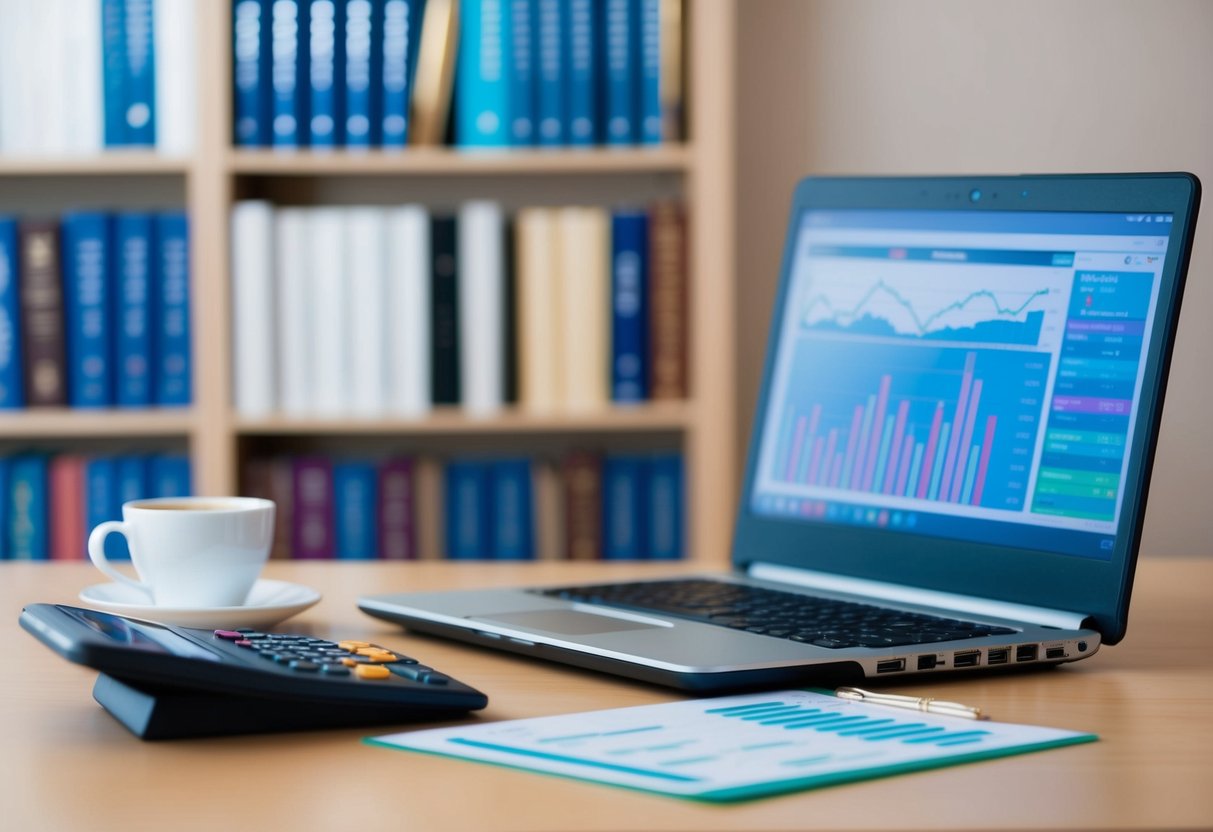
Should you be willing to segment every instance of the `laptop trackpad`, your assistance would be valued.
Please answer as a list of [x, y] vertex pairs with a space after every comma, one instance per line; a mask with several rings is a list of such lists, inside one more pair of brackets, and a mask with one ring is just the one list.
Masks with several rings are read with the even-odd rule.
[[653, 628], [655, 625], [607, 616], [566, 610], [542, 610], [536, 611], [503, 613], [470, 617], [474, 620], [503, 624], [508, 626], [568, 635], [582, 635]]

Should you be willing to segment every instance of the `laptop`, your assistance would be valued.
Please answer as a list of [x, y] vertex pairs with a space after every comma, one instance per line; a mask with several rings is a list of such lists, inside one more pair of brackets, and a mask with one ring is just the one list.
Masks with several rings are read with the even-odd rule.
[[423, 632], [688, 690], [703, 691], [1013, 669], [1078, 661], [1123, 638], [1167, 376], [1199, 202], [1200, 182], [1189, 173], [936, 178], [807, 178], [795, 190], [728, 574], [582, 585], [370, 595], [358, 600], [363, 612]]

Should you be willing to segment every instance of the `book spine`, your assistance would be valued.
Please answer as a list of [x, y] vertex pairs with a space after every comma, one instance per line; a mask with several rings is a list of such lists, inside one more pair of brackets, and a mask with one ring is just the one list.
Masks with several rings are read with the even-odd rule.
[[24, 221], [19, 224], [19, 260], [21, 274], [19, 292], [22, 313], [21, 346], [25, 384], [25, 400], [29, 406], [62, 406], [67, 404], [66, 353], [64, 330], [62, 282], [60, 272], [60, 244], [58, 227], [54, 222]]
[[18, 291], [19, 274], [18, 267], [18, 245], [17, 222], [12, 219], [0, 217], [0, 410], [22, 408], [25, 404], [25, 393], [23, 388], [20, 299]]
[[616, 456], [607, 458], [603, 465], [603, 558], [608, 560], [635, 559], [644, 557], [647, 540], [646, 507], [646, 460], [635, 456]]
[[677, 454], [664, 454], [653, 457], [649, 463], [647, 510], [647, 553], [649, 558], [657, 560], [669, 560], [684, 558], [684, 479], [682, 457]]
[[346, 214], [342, 208], [311, 208], [310, 219], [310, 285], [312, 354], [313, 413], [334, 416], [346, 413], [349, 401], [349, 350], [347, 277], [345, 248], [347, 243]]
[[115, 269], [116, 293], [115, 402], [119, 407], [134, 408], [149, 407], [152, 402], [152, 337], [153, 237], [153, 217], [148, 214], [124, 213], [117, 216], [115, 222]]
[[376, 559], [379, 550], [377, 528], [376, 507], [378, 503], [378, 492], [377, 472], [374, 465], [361, 462], [346, 462], [333, 465], [333, 479], [336, 558], [347, 560], [361, 560]]
[[519, 398], [519, 369], [518, 340], [519, 334], [518, 301], [517, 251], [516, 238], [517, 226], [514, 218], [507, 216], [504, 221], [502, 266], [503, 270], [503, 333], [504, 343], [502, 360], [503, 364], [503, 394], [505, 403], [509, 405], [517, 405]]
[[532, 466], [529, 459], [496, 460], [491, 467], [491, 538], [493, 557], [498, 560], [530, 560], [535, 558], [535, 529]]
[[126, 139], [126, 144], [150, 147], [156, 145], [155, 78], [155, 51], [153, 33], [153, 15], [152, 0], [125, 0], [124, 16], [125, 48], [124, 84], [125, 88], [124, 112]]
[[453, 461], [448, 464], [445, 471], [446, 543], [445, 549], [447, 558], [453, 560], [471, 560], [491, 557], [491, 520], [489, 513], [488, 464], [477, 461]]
[[281, 560], [290, 559], [293, 551], [294, 508], [294, 484], [293, 463], [289, 458], [279, 457], [269, 461], [269, 489], [268, 496], [275, 504], [275, 515], [274, 538], [271, 550], [271, 558]]
[[189, 458], [183, 455], [170, 454], [152, 455], [148, 463], [148, 493], [154, 497], [174, 497], [191, 496], [193, 492], [191, 482], [191, 466]]
[[153, 14], [155, 50], [155, 133], [158, 150], [168, 154], [182, 156], [189, 154], [193, 149], [196, 130], [196, 57], [194, 47], [195, 0], [154, 0]]
[[49, 555], [48, 465], [45, 457], [38, 455], [22, 455], [11, 459], [9, 475], [9, 557], [14, 560], [48, 560]]
[[155, 273], [157, 280], [155, 345], [158, 352], [154, 386], [157, 404], [167, 406], [185, 406], [191, 404], [192, 376], [192, 359], [190, 317], [190, 274], [188, 221], [183, 213], [157, 214], [155, 236], [158, 251]]
[[[110, 497], [111, 514], [115, 517], [122, 517], [122, 507], [124, 503], [146, 497], [148, 484], [148, 471], [145, 459], [135, 455], [123, 455], [113, 459], [110, 474], [112, 478]], [[131, 560], [131, 555], [128, 541], [124, 535], [112, 534], [107, 539], [105, 548], [107, 557], [114, 560]]]
[[345, 83], [345, 117], [344, 134], [346, 147], [370, 147], [378, 144], [378, 126], [379, 112], [375, 79], [381, 76], [376, 72], [382, 47], [382, 0], [347, 0], [344, 31], [345, 53], [344, 71]]
[[294, 521], [292, 536], [294, 547], [293, 555], [295, 559], [324, 559], [334, 557], [334, 513], [331, 466], [328, 459], [321, 457], [308, 457], [294, 460], [294, 493], [293, 497]]
[[562, 475], [559, 466], [546, 460], [536, 460], [533, 464], [533, 479], [536, 531], [536, 557], [541, 560], [561, 560], [566, 557], [565, 542], [566, 525]]
[[642, 212], [625, 211], [614, 214], [612, 221], [612, 288], [611, 379], [613, 401], [618, 402], [638, 402], [647, 399], [648, 367], [648, 215]]
[[410, 84], [412, 103], [412, 121], [409, 138], [410, 144], [435, 145], [442, 144], [447, 128], [459, 28], [459, 0], [425, 0], [416, 58], [412, 67], [413, 80]]
[[683, 138], [683, 0], [660, 0], [660, 101], [663, 141], [676, 142]]
[[[304, 416], [312, 410], [314, 397], [312, 372], [315, 364], [312, 354], [313, 334], [310, 320], [312, 279], [309, 269], [309, 212], [303, 208], [279, 208], [274, 211], [274, 236], [272, 256], [274, 273], [273, 281], [277, 307], [273, 325], [277, 333], [278, 382], [277, 405], [285, 415]], [[233, 243], [233, 253], [238, 251]]]
[[105, 93], [102, 26], [102, 2], [75, 3], [68, 0], [69, 14], [61, 7], [57, 21], [62, 28], [59, 59], [63, 82], [64, 132], [61, 145], [69, 153], [84, 155], [99, 153], [104, 147], [104, 107]]
[[58, 455], [50, 461], [49, 477], [50, 489], [50, 505], [53, 519], [49, 532], [50, 557], [54, 560], [77, 560], [87, 559], [85, 543], [88, 532], [84, 508], [84, 458], [73, 455]]
[[297, 147], [305, 145], [307, 123], [303, 105], [306, 99], [306, 47], [308, 42], [307, 7], [298, 0], [274, 0], [270, 6], [271, 22], [271, 123], [272, 145], [279, 147]]
[[421, 457], [414, 460], [414, 471], [413, 476], [415, 499], [414, 528], [417, 544], [417, 559], [428, 560], [441, 559], [445, 554], [446, 513], [444, 503], [444, 467], [437, 459]]
[[[234, 142], [239, 146], [265, 146], [271, 144], [271, 38], [272, 34], [271, 11], [272, 0], [236, 0], [233, 8]], [[108, 3], [117, 0], [104, 0]]]
[[461, 392], [460, 397], [464, 407], [471, 415], [486, 415], [498, 411], [504, 404], [505, 309], [504, 300], [504, 216], [501, 206], [493, 202], [478, 201], [466, 203], [460, 210], [458, 221], [458, 320]]
[[608, 380], [609, 366], [609, 220], [603, 208], [574, 208], [561, 209], [560, 273], [563, 287], [564, 366], [565, 374], [563, 385], [566, 406], [571, 410], [586, 412], [601, 410], [609, 400]]
[[233, 316], [233, 348], [234, 402], [236, 411], [243, 416], [265, 416], [275, 408], [274, 349], [275, 343], [273, 270], [274, 210], [267, 201], [242, 201], [233, 206], [231, 225], [232, 254], [231, 289]]
[[409, 115], [412, 88], [413, 62], [420, 33], [421, 13], [421, 0], [386, 0], [384, 7], [381, 46], [382, 51], [381, 96], [382, 108], [381, 143], [383, 147], [403, 148], [408, 142]]
[[688, 289], [685, 218], [681, 208], [673, 202], [661, 202], [653, 207], [650, 222], [650, 337], [650, 397], [655, 400], [683, 399], [689, 394], [688, 342], [689, 336], [687, 331]]
[[[85, 501], [86, 525], [89, 530], [106, 521], [122, 519], [121, 501], [119, 496], [117, 459], [108, 457], [95, 457], [86, 461], [85, 468], [86, 492]], [[125, 541], [120, 535], [110, 534], [105, 541], [104, 549], [107, 559], [120, 559], [130, 556]]]
[[661, 0], [636, 0], [637, 8], [635, 12], [639, 29], [638, 107], [640, 132], [639, 141], [645, 144], [657, 144], [663, 141], [663, 119], [661, 89], [662, 60], [661, 49]]
[[567, 140], [570, 145], [586, 146], [596, 144], [600, 139], [598, 89], [598, 20], [592, 0], [567, 0], [565, 19], [565, 62], [566, 84]]
[[635, 42], [636, 30], [634, 0], [605, 0], [604, 14], [605, 74], [603, 87], [604, 95], [605, 140], [607, 144], [623, 145], [634, 144], [638, 138], [637, 119], [636, 46]]
[[509, 62], [507, 66], [509, 110], [510, 115], [509, 138], [510, 143], [517, 146], [529, 146], [534, 144], [536, 139], [536, 61], [535, 38], [535, 0], [509, 0], [510, 39]]
[[565, 530], [565, 556], [571, 560], [595, 560], [601, 558], [602, 530], [602, 462], [600, 456], [587, 452], [573, 452], [566, 457], [562, 466]]
[[69, 405], [81, 408], [102, 408], [113, 404], [112, 309], [112, 254], [110, 217], [103, 213], [82, 212], [65, 215], [62, 225], [64, 250], [64, 283]]
[[104, 119], [104, 142], [107, 147], [128, 145], [125, 114], [126, 106], [126, 67], [127, 55], [125, 21], [125, 0], [102, 0], [102, 15], [101, 28], [103, 57]]
[[510, 45], [509, 0], [463, 0], [460, 7], [461, 29], [455, 92], [455, 140], [457, 145], [467, 147], [504, 146], [510, 144], [510, 79], [508, 73]]
[[433, 404], [459, 405], [461, 385], [459, 348], [460, 344], [459, 315], [457, 222], [455, 218], [439, 216], [431, 220], [431, 296], [432, 300], [431, 339], [431, 387]]
[[567, 140], [567, 115], [564, 89], [565, 79], [563, 36], [564, 0], [536, 0], [535, 18], [537, 71], [536, 116], [538, 127], [537, 144], [544, 146], [563, 146]]
[[347, 210], [348, 295], [350, 304], [349, 347], [349, 411], [357, 417], [381, 417], [386, 412], [387, 362], [387, 331], [389, 323], [385, 301], [387, 294], [387, 265], [385, 211], [377, 207], [360, 207]]
[[404, 417], [421, 417], [429, 410], [431, 402], [431, 231], [429, 214], [422, 205], [406, 205], [388, 211], [388, 315], [393, 324], [389, 329], [389, 408], [394, 415]]
[[310, 85], [309, 130], [310, 145], [314, 148], [329, 148], [343, 144], [344, 110], [341, 99], [345, 87], [341, 73], [344, 68], [344, 0], [308, 0], [308, 69]]
[[379, 482], [377, 510], [377, 520], [381, 558], [389, 560], [413, 560], [417, 558], [417, 545], [414, 525], [415, 507], [415, 490], [413, 464], [409, 458], [390, 458], [382, 463], [379, 469]]
[[563, 405], [564, 356], [561, 342], [564, 284], [559, 278], [558, 263], [560, 259], [557, 214], [554, 209], [530, 208], [519, 212], [517, 220], [517, 264], [519, 401], [524, 409], [539, 413], [552, 413]]

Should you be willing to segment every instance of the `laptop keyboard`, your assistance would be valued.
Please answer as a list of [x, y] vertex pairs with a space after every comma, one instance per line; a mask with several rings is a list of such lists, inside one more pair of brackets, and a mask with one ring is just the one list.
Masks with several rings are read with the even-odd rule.
[[1016, 633], [1013, 629], [966, 621], [720, 581], [691, 579], [595, 585], [536, 590], [540, 594], [571, 601], [668, 615], [833, 649], [856, 647], [876, 648], [939, 642]]

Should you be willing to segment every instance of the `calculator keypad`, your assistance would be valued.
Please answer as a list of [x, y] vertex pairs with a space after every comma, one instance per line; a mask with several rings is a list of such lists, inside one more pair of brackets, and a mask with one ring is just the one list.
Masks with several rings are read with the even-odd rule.
[[301, 674], [335, 677], [349, 676], [361, 680], [388, 680], [397, 677], [418, 683], [437, 686], [449, 684], [450, 678], [420, 663], [413, 658], [368, 642], [349, 640], [337, 642], [301, 635], [262, 633], [248, 628], [239, 630], [214, 630], [214, 635], [282, 667]]

